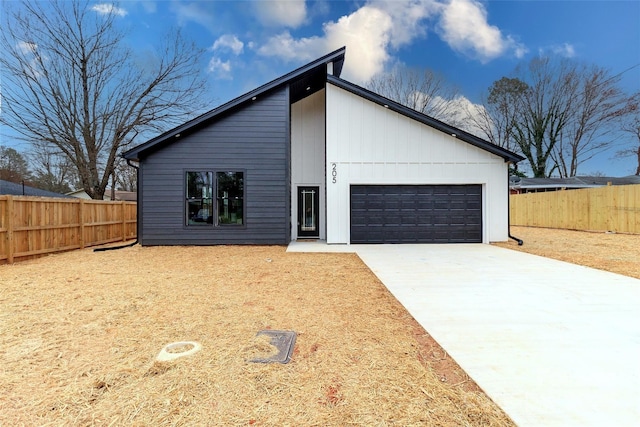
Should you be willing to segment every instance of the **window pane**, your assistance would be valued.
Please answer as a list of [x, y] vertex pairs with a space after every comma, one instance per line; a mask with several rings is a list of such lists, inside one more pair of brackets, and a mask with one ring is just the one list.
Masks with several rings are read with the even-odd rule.
[[187, 198], [191, 199], [196, 198], [211, 198], [211, 172], [187, 172]]
[[241, 225], [244, 223], [243, 211], [244, 187], [243, 172], [216, 172], [217, 192], [217, 206], [218, 224], [222, 225], [226, 224]]
[[213, 223], [212, 179], [212, 172], [187, 172], [187, 199], [186, 203], [187, 221], [187, 225], [204, 225]]

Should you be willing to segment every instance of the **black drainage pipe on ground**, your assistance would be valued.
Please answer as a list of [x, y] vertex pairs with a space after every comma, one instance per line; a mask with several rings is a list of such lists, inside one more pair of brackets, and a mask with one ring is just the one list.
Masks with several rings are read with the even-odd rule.
[[95, 252], [101, 252], [105, 251], [121, 249], [134, 246], [134, 244], [135, 246], [138, 242], [137, 238], [134, 242], [124, 245], [113, 247], [97, 248], [92, 251]]

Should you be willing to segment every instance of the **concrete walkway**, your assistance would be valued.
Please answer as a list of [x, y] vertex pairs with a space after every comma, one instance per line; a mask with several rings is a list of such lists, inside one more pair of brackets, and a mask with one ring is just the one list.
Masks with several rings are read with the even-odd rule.
[[500, 407], [520, 426], [640, 426], [640, 280], [488, 245], [329, 245], [293, 242], [289, 251], [355, 252], [417, 320]]

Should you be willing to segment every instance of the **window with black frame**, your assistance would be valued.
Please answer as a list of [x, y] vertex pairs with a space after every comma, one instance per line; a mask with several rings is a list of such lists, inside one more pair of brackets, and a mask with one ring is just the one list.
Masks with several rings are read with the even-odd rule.
[[212, 183], [213, 174], [210, 172], [186, 172], [186, 224], [192, 226], [201, 226], [213, 223], [213, 216]]
[[244, 173], [236, 171], [229, 171], [225, 172], [216, 172], [217, 216], [218, 220], [217, 225], [244, 225]]
[[[186, 225], [191, 226], [216, 225], [214, 226], [244, 225], [244, 173], [237, 171], [218, 172], [198, 171], [188, 171], [186, 175]], [[216, 202], [213, 204], [214, 186]]]

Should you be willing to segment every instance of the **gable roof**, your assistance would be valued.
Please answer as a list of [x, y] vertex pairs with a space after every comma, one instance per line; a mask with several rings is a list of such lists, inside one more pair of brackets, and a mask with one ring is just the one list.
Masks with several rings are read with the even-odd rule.
[[[247, 102], [252, 101], [268, 92], [286, 85], [290, 86], [290, 99], [293, 103], [322, 89], [327, 82], [389, 109], [484, 150], [501, 157], [506, 161], [517, 163], [525, 158], [467, 132], [400, 104], [340, 78], [344, 60], [346, 48], [343, 47], [237, 98], [129, 150], [122, 154], [125, 159], [137, 161], [147, 152], [157, 149], [187, 134], [192, 133], [216, 119], [221, 115], [234, 109]], [[326, 69], [329, 63], [333, 64], [333, 73], [329, 74]]]
[[282, 76], [220, 106], [208, 112], [131, 149], [121, 155], [126, 159], [138, 161], [145, 151], [157, 148], [178, 137], [191, 133], [205, 125], [221, 115], [245, 103], [253, 100], [273, 90], [286, 85], [290, 85], [290, 92], [291, 102], [295, 102], [324, 88], [328, 64], [333, 63], [333, 74], [339, 76], [342, 70], [346, 48], [343, 47]]
[[69, 196], [32, 187], [4, 180], [0, 180], [0, 195], [18, 195], [33, 196], [46, 197], [69, 198]]
[[504, 160], [516, 163], [525, 159], [523, 157], [489, 142], [470, 133], [412, 109], [352, 83], [334, 76], [329, 75], [327, 79], [328, 82], [338, 87], [407, 117], [422, 123], [442, 132], [496, 155], [503, 158]]

